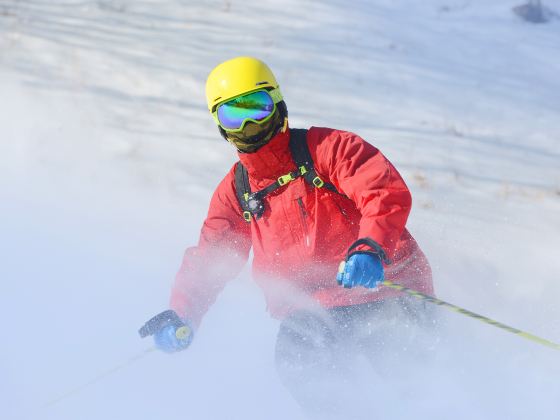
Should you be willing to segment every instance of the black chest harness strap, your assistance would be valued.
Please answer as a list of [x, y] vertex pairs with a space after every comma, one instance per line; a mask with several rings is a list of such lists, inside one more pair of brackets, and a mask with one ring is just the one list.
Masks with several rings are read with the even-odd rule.
[[281, 176], [273, 183], [261, 190], [256, 192], [251, 192], [248, 173], [246, 168], [239, 161], [236, 165], [235, 170], [235, 184], [236, 194], [240, 205], [243, 211], [243, 218], [250, 223], [253, 216], [258, 220], [264, 212], [264, 199], [267, 195], [302, 176], [307, 183], [317, 188], [325, 188], [334, 192], [337, 192], [336, 188], [331, 184], [322, 180], [314, 169], [313, 161], [307, 143], [307, 129], [290, 129], [290, 139], [289, 146], [292, 158], [297, 169], [287, 174]]

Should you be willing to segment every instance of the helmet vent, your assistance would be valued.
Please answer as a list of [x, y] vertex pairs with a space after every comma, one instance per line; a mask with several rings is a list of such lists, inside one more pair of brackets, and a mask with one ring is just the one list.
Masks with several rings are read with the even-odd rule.
[[219, 100], [220, 98], [221, 100], [221, 96], [216, 98], [215, 97], [214, 102], [215, 102]]
[[256, 83], [256, 86], [264, 85], [265, 84], [269, 84], [269, 82], [267, 81], [263, 81]]

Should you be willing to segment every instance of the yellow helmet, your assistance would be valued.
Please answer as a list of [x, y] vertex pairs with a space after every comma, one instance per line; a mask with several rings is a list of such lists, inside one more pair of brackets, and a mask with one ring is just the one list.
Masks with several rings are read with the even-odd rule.
[[237, 57], [220, 64], [212, 70], [207, 79], [206, 86], [206, 95], [209, 112], [213, 112], [216, 106], [223, 102], [246, 93], [260, 89], [267, 88], [277, 89], [279, 86], [270, 68], [263, 62], [257, 59], [250, 57]]

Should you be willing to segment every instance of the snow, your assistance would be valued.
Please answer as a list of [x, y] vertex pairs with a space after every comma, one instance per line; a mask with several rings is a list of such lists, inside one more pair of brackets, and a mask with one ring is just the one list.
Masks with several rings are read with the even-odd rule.
[[[3, 0], [0, 5], [0, 214], [1, 218], [0, 315], [5, 324], [0, 356], [0, 414], [4, 419], [287, 419], [303, 419], [301, 410], [275, 375], [273, 351], [278, 322], [268, 317], [260, 290], [251, 282], [247, 271], [230, 283], [204, 321], [191, 348], [173, 356], [151, 353], [96, 383], [46, 408], [45, 404], [140, 353], [151, 344], [135, 332], [146, 319], [166, 308], [170, 286], [185, 247], [195, 243], [213, 188], [236, 159], [232, 148], [221, 139], [205, 107], [204, 80], [214, 64], [245, 53], [268, 61], [279, 79], [294, 127], [321, 125], [354, 131], [378, 146], [398, 167], [412, 191], [415, 205], [408, 225], [433, 264], [438, 297], [513, 326], [560, 343], [560, 244], [560, 117], [560, 20], [536, 26], [519, 20], [510, 10], [521, 1], [500, 0], [358, 1], [266, 1], [102, 0]], [[358, 394], [361, 403], [370, 404], [376, 418], [462, 418], [554, 419], [560, 408], [560, 353], [457, 314], [443, 313], [442, 347], [413, 394], [400, 394], [394, 382]], [[560, 3], [550, 0], [546, 6], [559, 11]]]

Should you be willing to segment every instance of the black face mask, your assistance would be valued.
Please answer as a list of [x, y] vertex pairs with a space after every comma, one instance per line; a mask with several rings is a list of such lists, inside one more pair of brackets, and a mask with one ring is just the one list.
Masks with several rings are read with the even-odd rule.
[[241, 132], [234, 133], [230, 133], [223, 131], [222, 133], [227, 140], [236, 147], [239, 152], [244, 153], [253, 153], [268, 143], [284, 126], [284, 119], [280, 112], [276, 111], [272, 118], [263, 124], [259, 124], [248, 121]]

